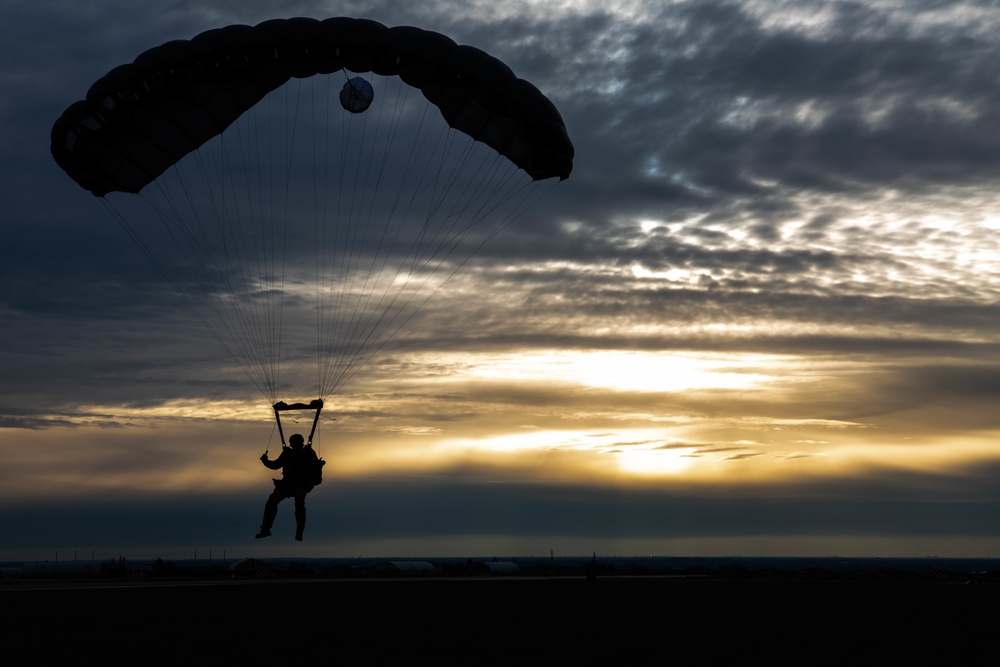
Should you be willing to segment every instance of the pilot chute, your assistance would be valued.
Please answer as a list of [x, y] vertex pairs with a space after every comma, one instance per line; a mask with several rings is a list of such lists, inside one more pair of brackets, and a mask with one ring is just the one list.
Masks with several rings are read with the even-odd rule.
[[367, 110], [374, 98], [374, 91], [370, 83], [362, 77], [353, 77], [346, 82], [342, 88], [340, 94], [340, 99], [342, 107], [346, 110], [352, 113], [360, 113]]

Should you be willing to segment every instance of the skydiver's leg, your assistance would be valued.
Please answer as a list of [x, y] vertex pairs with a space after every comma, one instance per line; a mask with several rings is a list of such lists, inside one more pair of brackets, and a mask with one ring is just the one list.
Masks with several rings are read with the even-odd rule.
[[307, 493], [306, 491], [297, 491], [294, 496], [295, 500], [295, 508], [296, 532], [295, 539], [302, 542], [306, 518], [305, 498]]
[[255, 537], [260, 538], [271, 536], [270, 530], [273, 525], [277, 512], [279, 503], [287, 496], [276, 487], [266, 502], [260, 531]]

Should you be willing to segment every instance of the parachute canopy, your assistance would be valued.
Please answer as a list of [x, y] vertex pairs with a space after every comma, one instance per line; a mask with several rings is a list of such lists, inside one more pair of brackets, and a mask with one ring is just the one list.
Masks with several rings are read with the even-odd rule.
[[266, 95], [291, 79], [345, 70], [398, 76], [407, 84], [420, 90], [452, 127], [490, 146], [536, 179], [567, 178], [572, 170], [573, 148], [558, 110], [534, 85], [516, 77], [504, 63], [474, 47], [461, 46], [441, 34], [412, 27], [388, 28], [372, 20], [346, 18], [314, 19], [274, 19], [254, 26], [234, 25], [205, 32], [188, 41], [172, 41], [142, 53], [133, 63], [119, 66], [92, 85], [85, 99], [69, 107], [53, 127], [51, 149], [56, 162], [79, 184], [99, 197], [113, 191], [137, 193], [181, 158], [221, 132]]
[[534, 85], [516, 77], [506, 65], [476, 48], [458, 45], [443, 35], [410, 27], [389, 28], [370, 20], [301, 18], [225, 27], [153, 48], [97, 80], [83, 99], [67, 108], [52, 128], [51, 149], [55, 160], [78, 184], [98, 197], [272, 405], [290, 389], [279, 373], [283, 361], [300, 383], [306, 357], [316, 356], [317, 397], [327, 398], [351, 379], [480, 248], [533, 203], [542, 182], [555, 184], [572, 173], [573, 148], [558, 110]]

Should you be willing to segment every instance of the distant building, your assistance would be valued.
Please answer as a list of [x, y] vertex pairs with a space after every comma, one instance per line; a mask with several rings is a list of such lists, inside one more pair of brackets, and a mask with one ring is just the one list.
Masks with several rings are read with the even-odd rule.
[[276, 572], [275, 568], [271, 565], [261, 560], [253, 558], [247, 558], [235, 562], [229, 566], [228, 571], [233, 578], [266, 578], [274, 576]]
[[475, 563], [472, 568], [473, 574], [484, 576], [509, 576], [521, 574], [520, 568], [516, 563], [508, 561], [487, 561]]

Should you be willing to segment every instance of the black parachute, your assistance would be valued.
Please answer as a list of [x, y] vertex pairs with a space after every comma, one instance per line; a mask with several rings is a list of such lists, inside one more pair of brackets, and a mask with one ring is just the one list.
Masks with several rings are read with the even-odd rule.
[[[333, 394], [399, 331], [420, 307], [475, 251], [533, 203], [535, 183], [570, 176], [574, 152], [559, 111], [534, 85], [516, 77], [504, 63], [473, 47], [460, 45], [440, 34], [411, 27], [387, 27], [371, 20], [295, 18], [224, 27], [152, 48], [93, 83], [85, 99], [69, 106], [52, 128], [51, 151], [57, 163], [83, 188], [102, 198], [118, 221], [169, 279], [239, 366], [272, 403], [284, 389], [278, 371], [280, 358], [300, 359], [310, 348], [318, 356], [318, 396]], [[129, 199], [112, 199], [111, 193], [133, 193], [152, 208], [136, 213]], [[315, 328], [315, 343], [298, 334], [306, 328]]]
[[236, 25], [205, 32], [188, 41], [172, 41], [141, 54], [133, 63], [120, 66], [92, 85], [85, 99], [69, 107], [52, 129], [52, 152], [58, 164], [83, 187], [99, 197], [113, 191], [137, 193], [177, 161], [222, 131], [270, 92], [292, 79], [345, 70], [398, 76], [437, 106], [448, 125], [494, 148], [535, 179], [568, 178], [572, 168], [573, 149], [561, 117], [554, 105], [530, 83], [516, 77], [504, 63], [473, 47], [458, 45], [444, 35], [411, 27], [390, 28], [366, 19], [334, 18], [321, 21], [299, 18], [270, 20], [253, 27]]

